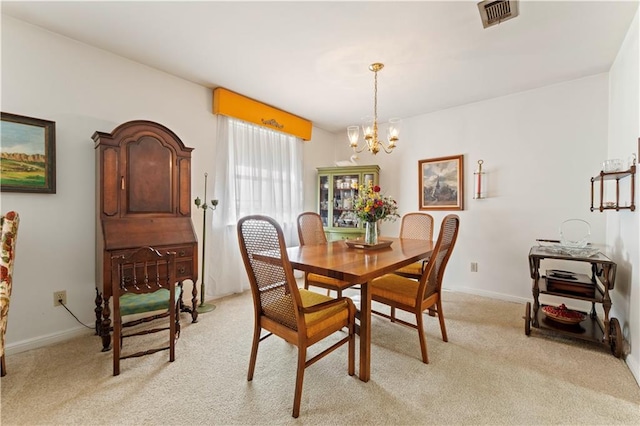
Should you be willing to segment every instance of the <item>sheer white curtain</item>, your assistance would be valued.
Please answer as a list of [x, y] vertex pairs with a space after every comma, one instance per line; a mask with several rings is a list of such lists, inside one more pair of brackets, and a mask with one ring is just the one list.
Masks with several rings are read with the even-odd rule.
[[218, 115], [217, 149], [214, 182], [214, 197], [220, 200], [219, 206], [212, 216], [212, 230], [207, 250], [209, 260], [208, 277], [205, 288], [208, 296], [220, 296], [240, 292], [250, 287], [238, 247], [236, 224], [241, 217], [252, 214], [263, 214], [273, 218], [282, 226], [288, 246], [298, 243], [296, 219], [303, 207], [303, 160], [301, 139], [228, 117]]

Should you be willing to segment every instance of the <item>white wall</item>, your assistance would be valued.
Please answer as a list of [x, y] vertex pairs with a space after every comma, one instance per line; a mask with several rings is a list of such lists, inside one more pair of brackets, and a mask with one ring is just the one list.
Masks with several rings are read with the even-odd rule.
[[[612, 316], [618, 319], [623, 329], [623, 333], [630, 346], [630, 352], [626, 360], [637, 381], [640, 383], [640, 315], [640, 266], [640, 208], [637, 195], [635, 196], [636, 211], [606, 212], [607, 224], [607, 243], [610, 249], [608, 254], [617, 264], [616, 288], [612, 296]], [[639, 154], [640, 118], [639, 14], [637, 12], [609, 74], [609, 133], [608, 158], [622, 158], [625, 162], [632, 153]], [[631, 182], [628, 178], [620, 182], [620, 193], [624, 200], [628, 200]], [[640, 180], [636, 174], [635, 185], [637, 194]]]
[[[375, 162], [381, 166], [381, 184], [383, 191], [396, 197], [402, 213], [418, 210], [418, 160], [453, 155], [464, 154], [464, 210], [457, 212], [462, 219], [457, 246], [449, 264], [444, 286], [451, 289], [522, 302], [532, 299], [528, 264], [528, 251], [537, 238], [559, 238], [559, 226], [565, 219], [578, 218], [586, 220], [591, 224], [591, 242], [605, 244], [605, 215], [590, 212], [590, 178], [600, 170], [600, 164], [606, 157], [607, 121], [607, 74], [595, 76], [403, 120], [403, 131], [398, 147], [392, 154], [360, 154], [361, 163]], [[484, 160], [483, 168], [487, 177], [488, 199], [473, 200], [473, 173], [479, 159]], [[397, 234], [400, 225], [396, 223], [383, 225], [383, 233]], [[439, 225], [446, 212], [433, 211], [433, 215]], [[470, 273], [470, 262], [478, 262], [478, 273]], [[341, 142], [345, 147], [340, 156], [348, 158], [346, 136]]]
[[312, 141], [305, 143], [303, 164], [304, 174], [304, 211], [316, 211], [317, 207], [317, 192], [316, 188], [317, 178], [316, 167], [329, 166], [334, 164], [336, 140], [336, 135], [323, 130], [314, 128]]

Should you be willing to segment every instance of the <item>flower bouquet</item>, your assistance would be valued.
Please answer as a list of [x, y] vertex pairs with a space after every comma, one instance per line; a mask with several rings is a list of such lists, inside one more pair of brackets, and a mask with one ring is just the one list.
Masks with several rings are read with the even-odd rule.
[[397, 202], [389, 196], [382, 196], [380, 187], [369, 182], [366, 187], [362, 185], [359, 188], [359, 192], [354, 203], [354, 211], [359, 220], [365, 222], [365, 244], [377, 244], [377, 221], [390, 220], [394, 221], [399, 218]]

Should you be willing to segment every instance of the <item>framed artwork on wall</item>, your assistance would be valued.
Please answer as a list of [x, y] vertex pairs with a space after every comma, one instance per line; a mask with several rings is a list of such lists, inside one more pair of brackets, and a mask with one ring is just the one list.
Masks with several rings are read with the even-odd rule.
[[23, 116], [2, 112], [0, 124], [0, 191], [5, 192], [48, 193], [56, 193], [55, 132], [55, 122], [46, 120]]
[[463, 155], [452, 156], [421, 160], [419, 162], [418, 182], [419, 194], [419, 210], [463, 210]]

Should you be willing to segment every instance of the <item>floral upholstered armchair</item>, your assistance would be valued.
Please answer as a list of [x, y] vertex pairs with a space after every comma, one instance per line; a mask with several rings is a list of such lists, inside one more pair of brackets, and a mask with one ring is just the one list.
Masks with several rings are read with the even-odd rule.
[[0, 269], [0, 365], [1, 369], [0, 374], [2, 376], [6, 375], [5, 356], [4, 358], [5, 336], [9, 307], [10, 298], [12, 289], [12, 279], [17, 233], [19, 222], [19, 216], [15, 211], [11, 211], [1, 216], [0, 226], [1, 230]]

